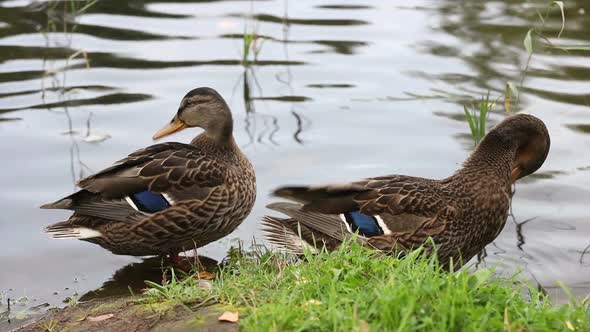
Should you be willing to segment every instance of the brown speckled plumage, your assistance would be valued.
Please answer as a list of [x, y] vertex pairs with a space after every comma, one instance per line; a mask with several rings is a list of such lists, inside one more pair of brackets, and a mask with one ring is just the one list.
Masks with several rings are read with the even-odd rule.
[[357, 211], [372, 218], [381, 234], [370, 236], [358, 236], [356, 240], [365, 245], [382, 250], [408, 250], [423, 244], [430, 237], [435, 242], [440, 262], [449, 268], [451, 258], [455, 267], [461, 266], [496, 238], [505, 225], [512, 195], [511, 185], [517, 179], [533, 173], [542, 165], [549, 151], [550, 141], [548, 132], [542, 121], [530, 115], [519, 114], [509, 117], [490, 131], [458, 171], [447, 179], [437, 180], [397, 175], [377, 177], [346, 184], [311, 187], [284, 187], [276, 190], [275, 195], [292, 200], [298, 203], [272, 203], [269, 208], [288, 215], [289, 220], [266, 215], [263, 219], [263, 227], [270, 241], [290, 251], [299, 252], [305, 247], [313, 248], [322, 245], [333, 251], [345, 240], [351, 238], [353, 229], [347, 224], [345, 214]]
[[[74, 210], [70, 220], [48, 226], [47, 232], [58, 238], [77, 238], [97, 244], [117, 254], [138, 256], [176, 254], [182, 251], [200, 247], [228, 235], [242, 222], [251, 211], [256, 195], [255, 175], [252, 165], [236, 144], [232, 135], [232, 119], [230, 111], [220, 95], [210, 88], [198, 88], [190, 92], [184, 97], [177, 114], [168, 126], [155, 136], [159, 137], [187, 127], [201, 127], [206, 130], [189, 144], [175, 143], [160, 143], [137, 151], [106, 169], [79, 182], [81, 190], [59, 201], [42, 207]], [[169, 207], [153, 213], [147, 213], [129, 203], [129, 196], [144, 191], [160, 195], [171, 203]], [[89, 234], [98, 236], [88, 236], [88, 230], [97, 231]]]

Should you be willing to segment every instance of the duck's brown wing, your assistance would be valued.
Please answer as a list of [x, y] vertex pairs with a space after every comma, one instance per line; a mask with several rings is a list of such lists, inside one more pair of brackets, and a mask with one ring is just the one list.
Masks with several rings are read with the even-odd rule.
[[316, 186], [283, 187], [275, 190], [274, 195], [302, 203], [304, 210], [323, 213], [336, 214], [354, 211], [359, 211], [365, 214], [372, 215], [386, 213], [394, 215], [404, 213], [408, 213], [426, 217], [434, 215], [448, 204], [437, 188], [438, 184], [433, 180], [415, 177], [392, 175], [372, 178], [351, 183]]
[[[190, 199], [206, 199], [212, 189], [224, 183], [223, 173], [225, 169], [219, 162], [190, 145], [178, 143], [161, 143], [137, 151], [100, 172], [81, 180], [78, 185], [83, 189], [56, 202], [45, 205], [41, 208], [64, 209], [69, 209], [84, 215], [100, 217], [106, 219], [117, 221], [139, 220], [145, 217], [145, 213], [155, 213], [179, 201]], [[143, 196], [148, 203], [156, 205], [154, 211], [144, 211], [129, 203], [130, 197], [138, 193], [147, 193], [147, 197]]]
[[[168, 191], [173, 191], [182, 196], [182, 188], [204, 187], [208, 188], [218, 186], [224, 183], [223, 171], [224, 167], [214, 159], [191, 145], [179, 143], [161, 143], [137, 151], [117, 162], [112, 166], [96, 174], [82, 180], [77, 184], [82, 188], [91, 192], [98, 193], [107, 198], [116, 198], [125, 196], [133, 193], [147, 190], [162, 193]], [[184, 197], [176, 197], [181, 200]]]
[[[281, 205], [271, 204], [270, 208], [286, 214], [312, 229], [317, 230], [321, 236], [328, 236], [340, 240], [346, 239], [354, 229], [355, 217], [359, 222], [359, 229], [363, 229], [361, 224], [374, 222], [378, 235], [366, 236], [368, 242], [381, 249], [392, 248], [397, 240], [402, 248], [416, 243], [420, 244], [427, 238], [442, 232], [445, 226], [441, 214], [447, 218], [453, 213], [453, 209], [441, 194], [436, 181], [422, 178], [393, 175], [367, 179], [353, 183], [308, 187], [284, 187], [276, 190], [275, 195], [299, 202], [303, 205], [289, 205], [287, 209]], [[370, 217], [372, 219], [365, 219], [357, 213]], [[371, 228], [371, 224], [365, 227]]]

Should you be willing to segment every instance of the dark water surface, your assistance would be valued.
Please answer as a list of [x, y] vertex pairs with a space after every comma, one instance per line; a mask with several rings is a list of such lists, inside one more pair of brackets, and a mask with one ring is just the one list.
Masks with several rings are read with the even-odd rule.
[[[47, 224], [68, 218], [69, 212], [40, 210], [38, 206], [73, 192], [75, 180], [99, 170], [136, 149], [152, 144], [151, 135], [174, 115], [181, 97], [194, 86], [212, 86], [225, 96], [234, 113], [236, 139], [255, 165], [258, 178], [259, 198], [251, 215], [237, 231], [227, 238], [201, 249], [199, 254], [221, 260], [234, 239], [259, 238], [258, 221], [271, 199], [268, 194], [277, 185], [342, 181], [393, 173], [439, 178], [452, 174], [473, 147], [462, 107], [490, 91], [493, 98], [502, 96], [507, 80], [518, 83], [527, 58], [522, 42], [528, 28], [541, 24], [535, 9], [544, 7], [546, 1], [488, 1], [484, 4], [441, 0], [404, 2], [336, 1], [183, 1], [176, 4], [152, 1], [100, 1], [80, 15], [64, 14], [64, 4], [0, 1], [0, 264], [0, 312], [5, 311], [7, 297], [21, 301], [12, 306], [12, 314], [43, 304], [60, 305], [66, 296], [80, 296], [105, 284], [125, 291], [130, 276], [142, 281], [148, 272], [159, 271], [157, 262], [138, 264], [142, 259], [114, 255], [94, 245], [78, 241], [51, 241], [41, 230]], [[559, 279], [581, 297], [590, 291], [590, 255], [582, 256], [590, 241], [590, 52], [567, 52], [536, 48], [522, 94], [521, 107], [545, 120], [552, 137], [552, 151], [538, 175], [517, 185], [513, 205], [514, 215], [498, 239], [487, 248], [485, 262], [509, 271], [520, 269], [554, 293]], [[544, 30], [551, 43], [590, 45], [590, 6], [582, 1], [567, 1], [565, 31], [559, 41], [560, 11], [552, 11]], [[242, 65], [244, 31], [258, 31], [257, 61]], [[187, 142], [199, 131], [188, 130], [170, 139]], [[500, 108], [489, 117], [494, 124], [505, 116]]]

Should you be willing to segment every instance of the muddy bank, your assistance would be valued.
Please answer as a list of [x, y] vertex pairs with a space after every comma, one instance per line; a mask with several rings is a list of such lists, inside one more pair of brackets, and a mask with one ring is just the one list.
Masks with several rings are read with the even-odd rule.
[[219, 316], [230, 308], [219, 305], [214, 305], [203, 307], [181, 305], [175, 302], [147, 303], [132, 297], [113, 297], [93, 300], [62, 309], [51, 310], [44, 315], [18, 330], [24, 332], [67, 331], [71, 332], [84, 331], [169, 331], [217, 331], [223, 332], [238, 331], [237, 323], [222, 322], [218, 320]]

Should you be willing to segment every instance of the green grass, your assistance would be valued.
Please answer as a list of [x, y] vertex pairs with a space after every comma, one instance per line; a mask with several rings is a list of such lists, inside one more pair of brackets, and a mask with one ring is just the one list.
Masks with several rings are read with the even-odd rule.
[[250, 53], [252, 49], [253, 50], [257, 37], [255, 33], [250, 33], [244, 32], [243, 37], [243, 51], [242, 62], [245, 66], [249, 64]]
[[415, 252], [403, 259], [387, 256], [379, 256], [373, 251], [351, 243], [338, 252], [308, 255], [301, 261], [281, 254], [260, 250], [246, 255], [234, 254], [212, 283], [211, 288], [202, 287], [202, 282], [194, 278], [174, 279], [164, 286], [154, 285], [143, 297], [148, 301], [178, 301], [190, 306], [217, 303], [241, 310], [240, 326], [245, 331], [504, 331], [590, 331], [589, 307], [585, 302], [558, 306], [534, 287], [520, 281], [516, 278], [500, 279], [494, 276], [493, 270], [481, 269], [474, 272], [462, 271], [451, 273], [444, 272], [434, 259], [424, 257]]
[[242, 59], [242, 65], [246, 67], [255, 64], [258, 60], [258, 56], [262, 49], [263, 40], [257, 31], [257, 26], [255, 25], [251, 28], [252, 32], [248, 32], [248, 28], [246, 27], [243, 34]]
[[475, 145], [479, 144], [479, 143], [486, 133], [486, 126], [487, 120], [489, 113], [493, 108], [496, 102], [490, 100], [489, 92], [487, 95], [482, 97], [480, 101], [470, 109], [466, 106], [464, 106], [464, 112], [466, 116]]

